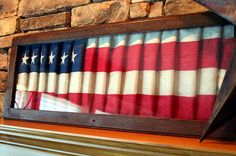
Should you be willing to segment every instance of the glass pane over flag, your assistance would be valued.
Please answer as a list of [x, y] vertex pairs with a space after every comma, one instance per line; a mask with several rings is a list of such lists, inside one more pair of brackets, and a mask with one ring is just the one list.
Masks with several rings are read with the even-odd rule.
[[62, 42], [36, 44], [20, 46], [17, 60], [18, 64], [17, 69], [18, 73], [15, 98], [14, 108], [81, 113], [104, 114], [110, 115], [114, 114], [119, 115], [142, 116], [198, 120], [207, 120], [211, 113], [217, 94], [222, 82], [234, 48], [234, 26], [230, 25], [224, 26], [204, 27], [162, 31], [156, 31], [140, 33], [108, 35], [90, 38], [85, 38]]

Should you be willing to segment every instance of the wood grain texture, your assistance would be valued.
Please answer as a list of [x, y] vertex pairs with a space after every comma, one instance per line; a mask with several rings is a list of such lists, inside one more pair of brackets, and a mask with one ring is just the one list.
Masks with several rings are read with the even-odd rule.
[[8, 78], [7, 83], [6, 94], [4, 108], [4, 116], [8, 116], [9, 112], [9, 111], [11, 107], [14, 103], [15, 96], [16, 82], [17, 75], [16, 72], [16, 63], [17, 51], [18, 47], [16, 46], [12, 46], [11, 49], [10, 58], [10, 62], [8, 72]]
[[[89, 136], [91, 129], [74, 128], [74, 129], [78, 129], [78, 133], [71, 133], [59, 132], [61, 126], [54, 126], [57, 131], [50, 131], [50, 129], [44, 128], [48, 126], [44, 124], [39, 124], [44, 130], [40, 129], [33, 129], [37, 124], [33, 123], [25, 123], [25, 125], [31, 125], [31, 128], [10, 126], [9, 124], [0, 125], [0, 142], [12, 145], [16, 144], [19, 146], [25, 146], [29, 148], [40, 149], [46, 151], [52, 151], [58, 154], [77, 155], [83, 154], [90, 155], [105, 155], [103, 156], [126, 155], [148, 156], [155, 155], [173, 156], [180, 155], [197, 155], [195, 156], [204, 155], [211, 156], [236, 155], [236, 144], [232, 143], [230, 144], [226, 142], [213, 140], [208, 140], [204, 143], [200, 144], [197, 139], [174, 137], [142, 134], [128, 133], [123, 134], [123, 138], [121, 132], [113, 132], [113, 136], [116, 136], [116, 138], [107, 137], [106, 133], [110, 133], [109, 131], [99, 130], [95, 131], [96, 134], [90, 135]], [[130, 137], [124, 137], [125, 134]], [[66, 127], [70, 129], [74, 127], [72, 127]]]

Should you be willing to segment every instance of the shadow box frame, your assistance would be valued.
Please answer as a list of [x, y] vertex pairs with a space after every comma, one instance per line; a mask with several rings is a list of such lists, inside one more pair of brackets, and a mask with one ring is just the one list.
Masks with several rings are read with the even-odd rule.
[[[202, 13], [185, 15], [169, 16], [124, 22], [98, 25], [82, 27], [78, 27], [58, 30], [53, 30], [46, 32], [41, 32], [14, 37], [11, 49], [9, 71], [9, 78], [8, 78], [4, 112], [4, 118], [9, 119], [14, 119], [28, 121], [75, 126], [95, 128], [114, 130], [126, 131], [156, 134], [161, 134], [179, 136], [196, 137], [200, 137], [204, 128], [207, 124], [207, 121], [188, 120], [168, 119], [163, 118], [128, 116], [112, 115], [90, 114], [80, 113], [58, 112], [35, 110], [19, 109], [13, 108], [15, 96], [17, 76], [16, 65], [18, 46], [22, 45], [46, 42], [64, 41], [73, 39], [115, 34], [140, 32], [164, 30], [184, 28], [208, 26], [221, 25], [229, 23], [218, 15], [209, 12], [207, 13]], [[225, 138], [232, 138], [232, 134], [227, 133], [226, 129], [236, 125], [235, 122], [230, 122], [213, 133], [210, 137]]]

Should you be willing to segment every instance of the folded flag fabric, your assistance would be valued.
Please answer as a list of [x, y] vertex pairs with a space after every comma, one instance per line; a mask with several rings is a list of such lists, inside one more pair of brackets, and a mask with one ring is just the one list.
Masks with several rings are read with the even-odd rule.
[[45, 43], [20, 46], [17, 59], [18, 64], [17, 68], [18, 74], [16, 89], [14, 108], [69, 112], [104, 114], [129, 115], [198, 120], [208, 120], [213, 107], [217, 93], [221, 85], [235, 46], [234, 33], [234, 26], [230, 25], [225, 26], [218, 26], [173, 30], [157, 31], [141, 33], [110, 35], [66, 41], [65, 42]]

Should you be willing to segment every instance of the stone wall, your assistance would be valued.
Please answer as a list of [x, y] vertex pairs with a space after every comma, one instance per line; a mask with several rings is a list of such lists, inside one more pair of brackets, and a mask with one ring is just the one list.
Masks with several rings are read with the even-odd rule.
[[71, 27], [79, 27], [98, 24], [121, 22], [133, 20], [141, 20], [145, 18], [154, 18], [164, 16], [186, 14], [204, 12], [209, 11], [205, 8], [192, 0], [118, 0], [111, 0], [109, 1], [99, 0], [37, 0], [1, 0], [0, 3], [0, 112], [1, 112], [5, 95], [7, 75], [10, 47], [14, 36], [17, 36], [36, 32], [61, 28], [68, 29]]

